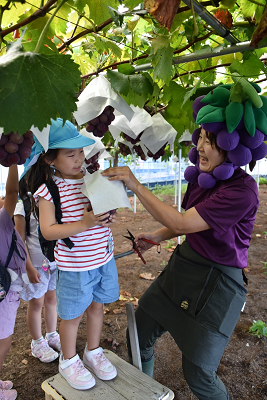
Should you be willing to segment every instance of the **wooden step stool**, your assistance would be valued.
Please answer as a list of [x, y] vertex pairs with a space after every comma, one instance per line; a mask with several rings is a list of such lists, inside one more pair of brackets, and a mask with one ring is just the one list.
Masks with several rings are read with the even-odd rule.
[[118, 374], [115, 379], [108, 381], [101, 380], [96, 377], [96, 385], [91, 389], [83, 391], [73, 389], [59, 373], [43, 382], [42, 387], [45, 393], [45, 400], [125, 400], [170, 400], [174, 398], [174, 393], [169, 389], [145, 374], [141, 370], [140, 353], [133, 306], [131, 303], [127, 303], [126, 306], [129, 332], [134, 366], [128, 363], [109, 350], [103, 350], [106, 356], [117, 369]]

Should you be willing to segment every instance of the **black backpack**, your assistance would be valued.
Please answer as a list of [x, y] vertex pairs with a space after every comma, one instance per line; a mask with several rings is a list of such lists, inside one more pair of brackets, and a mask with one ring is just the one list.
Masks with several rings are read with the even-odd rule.
[[5, 265], [3, 265], [0, 261], [0, 302], [4, 300], [10, 288], [11, 282], [11, 277], [8, 271], [7, 270], [9, 263], [14, 252], [15, 251], [20, 257], [25, 262], [25, 258], [21, 256], [17, 248], [16, 242], [17, 240], [15, 229], [13, 229], [11, 245], [10, 246], [8, 255], [6, 261]]
[[[58, 188], [54, 181], [50, 183], [45, 183], [53, 199], [55, 207], [55, 216], [58, 224], [62, 224], [62, 215], [60, 199]], [[50, 241], [45, 239], [42, 234], [39, 225], [38, 227], [38, 233], [40, 245], [43, 253], [46, 258], [51, 262], [55, 261], [54, 256], [54, 250], [57, 240]], [[30, 224], [31, 203], [30, 199], [23, 200], [25, 213], [26, 227], [26, 233], [29, 237], [30, 233], [30, 227], [29, 222]], [[72, 241], [68, 238], [64, 238], [66, 239], [62, 239], [68, 247], [70, 249], [72, 249], [74, 245]]]

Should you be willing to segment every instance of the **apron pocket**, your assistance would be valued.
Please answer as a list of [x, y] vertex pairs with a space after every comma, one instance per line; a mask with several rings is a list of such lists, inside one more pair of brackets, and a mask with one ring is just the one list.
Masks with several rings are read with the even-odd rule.
[[213, 289], [222, 273], [223, 272], [213, 267], [197, 264], [187, 260], [180, 256], [177, 249], [172, 255], [167, 266], [166, 267], [158, 278], [159, 283], [164, 292], [171, 298], [173, 302], [179, 306], [190, 315], [195, 317], [197, 313], [203, 306], [213, 291]]
[[202, 308], [197, 311], [196, 320], [203, 324], [207, 325], [226, 336], [229, 337], [235, 327], [246, 298], [246, 289], [245, 289], [225, 273], [222, 273], [213, 290], [208, 299], [201, 299], [203, 304]]

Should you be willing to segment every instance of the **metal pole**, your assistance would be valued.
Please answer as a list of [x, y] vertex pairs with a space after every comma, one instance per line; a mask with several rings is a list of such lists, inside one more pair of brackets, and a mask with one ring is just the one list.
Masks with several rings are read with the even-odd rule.
[[[178, 152], [179, 160], [179, 177], [178, 194], [178, 211], [181, 212], [181, 180], [182, 182], [181, 175], [181, 167], [182, 153], [182, 149], [179, 149], [179, 154]], [[178, 236], [178, 244], [180, 244], [180, 236]]]
[[[136, 175], [136, 156], [134, 153], [134, 175]], [[134, 194], [134, 213], [136, 213], [136, 194]]]

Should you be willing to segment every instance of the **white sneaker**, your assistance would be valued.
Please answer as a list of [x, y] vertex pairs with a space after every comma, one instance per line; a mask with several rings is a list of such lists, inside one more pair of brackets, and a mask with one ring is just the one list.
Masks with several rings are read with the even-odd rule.
[[84, 364], [88, 366], [99, 379], [104, 380], [110, 380], [116, 377], [117, 375], [117, 371], [116, 369], [106, 357], [103, 352], [103, 349], [100, 347], [94, 350], [90, 351], [87, 350], [87, 344], [84, 352], [83, 359]]
[[43, 338], [44, 339], [38, 340], [33, 346], [33, 343], [31, 343], [31, 351], [33, 356], [37, 358], [42, 362], [46, 363], [54, 361], [58, 357], [58, 353], [52, 349], [49, 345], [47, 340]]
[[86, 390], [92, 388], [95, 384], [95, 379], [91, 374], [84, 366], [80, 359], [78, 354], [71, 359], [63, 360], [63, 356], [61, 353], [59, 360], [59, 373], [64, 377], [71, 387], [80, 390]]
[[61, 348], [60, 337], [58, 333], [57, 332], [53, 333], [51, 337], [48, 340], [46, 336], [46, 338], [50, 347], [58, 351], [59, 352], [61, 352], [62, 349]]

